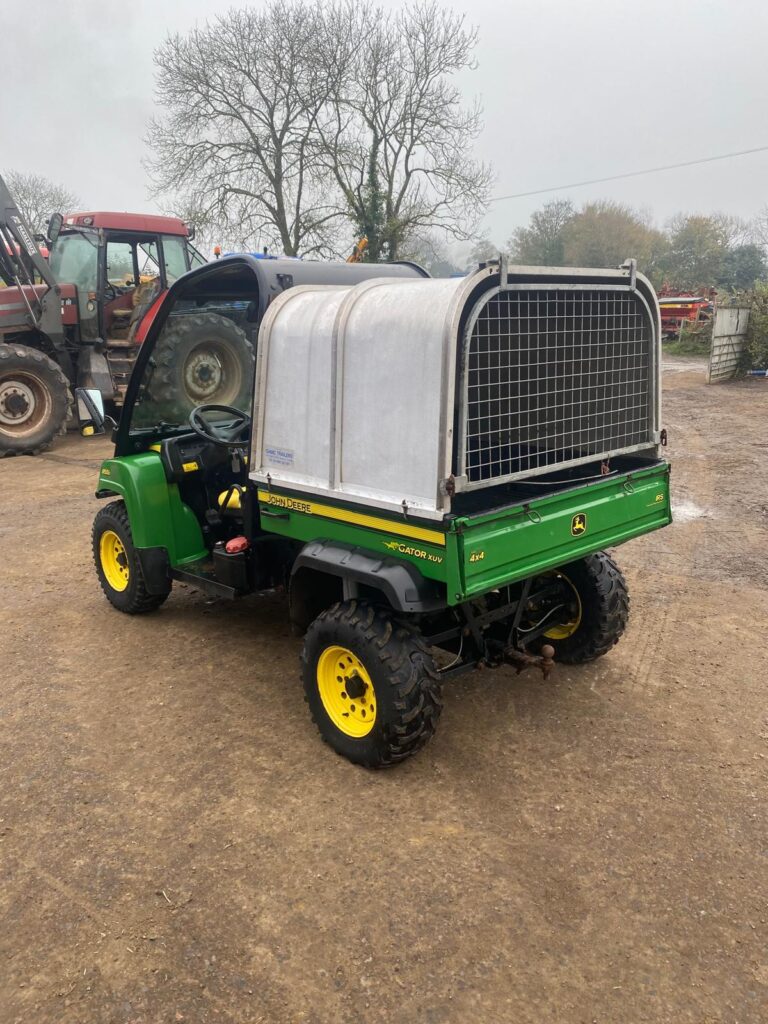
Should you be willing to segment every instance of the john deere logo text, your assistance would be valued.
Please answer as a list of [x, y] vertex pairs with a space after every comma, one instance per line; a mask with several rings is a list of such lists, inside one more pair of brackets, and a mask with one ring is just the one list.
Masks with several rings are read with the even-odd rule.
[[384, 546], [388, 549], [399, 553], [426, 560], [435, 563], [440, 564], [443, 560], [442, 556], [437, 556], [422, 549], [403, 542], [394, 541], [384, 542]]
[[587, 517], [585, 513], [578, 513], [572, 517], [571, 526], [571, 532], [573, 536], [578, 536], [585, 533], [587, 529]]
[[279, 507], [308, 514], [312, 514], [313, 511], [311, 503], [305, 501], [293, 499], [282, 495], [270, 493], [268, 496], [260, 497], [261, 502]]

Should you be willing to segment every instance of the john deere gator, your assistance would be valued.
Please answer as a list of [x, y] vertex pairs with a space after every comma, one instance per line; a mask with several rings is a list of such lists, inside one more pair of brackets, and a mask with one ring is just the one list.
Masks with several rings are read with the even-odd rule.
[[[268, 281], [258, 260], [239, 255], [188, 273], [172, 285], [138, 356], [115, 437], [115, 454], [100, 469], [97, 497], [109, 500], [94, 518], [93, 549], [100, 584], [112, 606], [129, 614], [155, 611], [181, 580], [221, 599], [242, 599], [255, 592], [285, 588], [289, 618], [303, 635], [301, 670], [306, 701], [323, 739], [352, 762], [371, 767], [391, 765], [418, 751], [436, 730], [444, 682], [477, 666], [550, 669], [554, 663], [585, 664], [610, 652], [626, 628], [630, 601], [625, 582], [608, 549], [670, 523], [669, 466], [661, 457], [659, 309], [653, 289], [631, 261], [617, 270], [508, 267], [500, 259], [462, 278], [433, 281], [411, 266], [337, 265], [274, 260]], [[153, 388], [164, 334], [207, 311], [229, 318], [257, 351], [250, 406], [191, 405], [188, 392]], [[78, 403], [87, 431], [104, 429], [97, 395], [81, 390]]]

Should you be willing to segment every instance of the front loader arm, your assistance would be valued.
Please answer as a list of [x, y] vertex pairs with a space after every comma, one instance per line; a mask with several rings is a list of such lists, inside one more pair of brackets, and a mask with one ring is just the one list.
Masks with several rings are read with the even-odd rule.
[[[0, 174], [0, 277], [9, 286], [17, 286], [26, 305], [29, 325], [44, 334], [50, 341], [58, 356], [59, 362], [69, 377], [72, 373], [70, 358], [66, 350], [59, 286], [47, 260], [43, 257], [32, 232], [17, 206], [4, 180]], [[40, 297], [35, 290], [35, 274], [45, 283], [47, 289]]]
[[50, 289], [56, 289], [57, 283], [48, 263], [44, 258], [36, 242], [33, 234], [12, 197], [4, 179], [0, 175], [0, 238], [4, 244], [0, 245], [0, 275], [8, 285], [35, 284], [23, 259], [14, 252], [17, 245], [41, 279]]

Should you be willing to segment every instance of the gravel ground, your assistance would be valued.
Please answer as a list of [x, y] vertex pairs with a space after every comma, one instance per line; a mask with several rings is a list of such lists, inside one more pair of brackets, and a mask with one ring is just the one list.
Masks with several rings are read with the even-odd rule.
[[252, 598], [234, 606], [179, 587], [156, 615], [132, 619], [113, 611], [99, 592], [92, 566], [89, 536], [98, 463], [110, 446], [70, 436], [45, 455], [0, 464], [2, 640], [0, 842], [0, 1020], [4, 1024], [327, 1023], [497, 1024], [748, 1023], [768, 1020], [766, 798], [768, 719], [763, 645], [768, 619], [768, 384], [760, 380], [707, 388], [700, 364], [677, 359], [665, 368], [665, 406], [677, 517], [673, 526], [617, 550], [633, 595], [630, 631], [615, 651], [591, 667], [557, 669], [548, 682], [504, 669], [464, 677], [449, 688], [437, 737], [418, 757], [387, 773], [352, 768], [319, 741], [303, 703], [297, 672], [299, 641], [290, 635], [281, 598]]

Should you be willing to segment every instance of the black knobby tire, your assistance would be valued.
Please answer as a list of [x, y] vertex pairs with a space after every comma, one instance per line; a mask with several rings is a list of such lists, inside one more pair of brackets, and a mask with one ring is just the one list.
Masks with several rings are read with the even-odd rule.
[[629, 613], [629, 595], [624, 577], [615, 562], [604, 552], [598, 552], [562, 567], [558, 570], [570, 583], [577, 593], [581, 608], [580, 622], [572, 634], [564, 639], [543, 637], [539, 643], [550, 643], [555, 649], [555, 660], [567, 664], [579, 664], [592, 661], [610, 651], [620, 639], [626, 627]]
[[[131, 526], [126, 508], [122, 499], [110, 503], [99, 510], [94, 520], [92, 531], [93, 554], [100, 585], [106, 597], [115, 608], [127, 614], [141, 614], [153, 611], [159, 607], [166, 599], [171, 590], [170, 580], [166, 592], [161, 594], [148, 593], [140, 562], [133, 544]], [[109, 531], [118, 536], [124, 549], [128, 572], [128, 582], [125, 589], [117, 590], [109, 582], [102, 562], [101, 551], [102, 536]]]
[[[396, 764], [419, 751], [434, 734], [442, 707], [440, 679], [428, 648], [416, 631], [393, 621], [389, 614], [366, 603], [353, 600], [334, 605], [316, 617], [307, 631], [301, 656], [302, 677], [308, 706], [323, 739], [338, 753], [353, 762], [371, 768], [382, 768]], [[348, 736], [335, 725], [328, 713], [321, 697], [318, 681], [318, 662], [324, 650], [333, 644], [349, 649], [360, 659], [372, 682], [377, 706], [376, 721], [370, 733], [362, 738]]]
[[62, 431], [68, 414], [70, 402], [69, 383], [61, 368], [41, 351], [23, 345], [0, 343], [0, 457], [14, 455], [34, 455], [49, 447], [54, 437]]
[[169, 415], [173, 417], [179, 405], [185, 415], [198, 404], [222, 404], [248, 411], [251, 407], [255, 360], [254, 351], [244, 332], [230, 319], [210, 312], [170, 317], [152, 355], [155, 365], [147, 391], [155, 404], [167, 403], [173, 408]]

